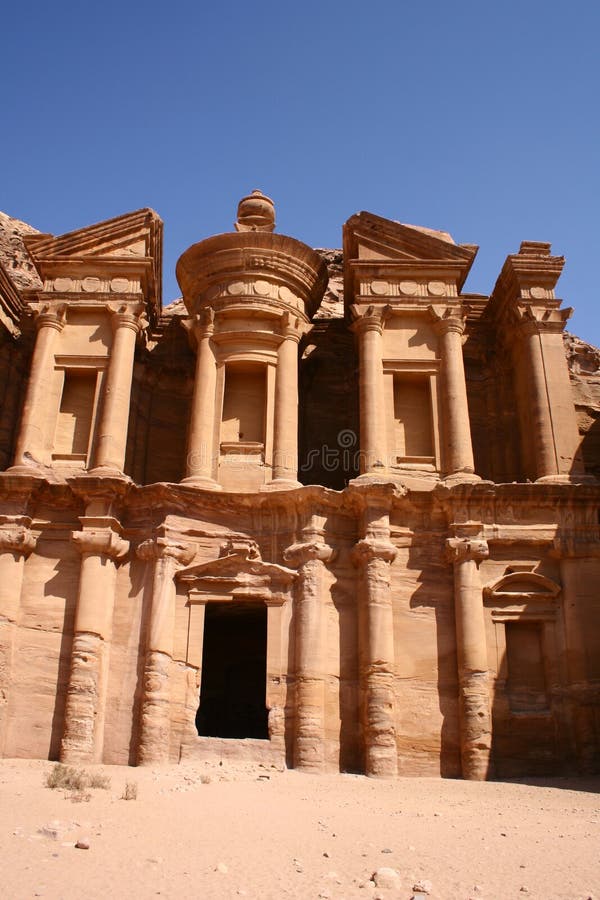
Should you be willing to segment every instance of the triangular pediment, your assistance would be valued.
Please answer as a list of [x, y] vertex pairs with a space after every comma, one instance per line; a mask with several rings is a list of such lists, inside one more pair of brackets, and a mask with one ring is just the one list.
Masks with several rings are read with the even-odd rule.
[[279, 565], [265, 562], [261, 559], [250, 559], [237, 554], [230, 554], [211, 561], [184, 569], [178, 573], [178, 580], [188, 583], [201, 581], [222, 580], [237, 582], [247, 581], [247, 576], [262, 578], [289, 583], [297, 576], [295, 571]]
[[118, 217], [58, 236], [47, 234], [34, 234], [25, 236], [24, 242], [34, 262], [77, 257], [92, 258], [153, 258], [160, 257], [159, 247], [162, 231], [162, 221], [152, 209], [142, 209]]
[[427, 261], [451, 262], [471, 264], [477, 252], [477, 247], [473, 245], [457, 245], [448, 232], [404, 224], [383, 218], [367, 212], [360, 212], [350, 218], [344, 227], [344, 259], [349, 260], [390, 262]]

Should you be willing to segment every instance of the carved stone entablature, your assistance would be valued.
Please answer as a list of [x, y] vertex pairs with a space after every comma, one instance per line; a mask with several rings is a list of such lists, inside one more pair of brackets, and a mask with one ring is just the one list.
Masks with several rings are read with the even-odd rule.
[[189, 603], [260, 601], [268, 605], [283, 605], [291, 596], [291, 589], [297, 572], [279, 565], [263, 562], [258, 551], [258, 547], [254, 541], [234, 538], [220, 549], [224, 554], [211, 561], [181, 570], [176, 577], [177, 581], [187, 586]]
[[102, 294], [142, 294], [142, 279], [119, 276], [114, 277], [106, 276], [102, 277], [87, 275], [79, 275], [74, 277], [62, 276], [47, 279], [44, 283], [44, 292], [52, 292], [60, 294], [80, 294], [87, 295]]
[[483, 596], [485, 604], [492, 607], [491, 614], [494, 621], [512, 621], [518, 619], [525, 619], [536, 621], [553, 620], [556, 616], [558, 598], [561, 590], [560, 585], [543, 575], [529, 571], [517, 571], [506, 574], [499, 579], [483, 588]]
[[600, 558], [600, 527], [587, 525], [580, 528], [561, 529], [556, 533], [553, 544], [552, 555], [559, 558]]
[[89, 517], [79, 517], [83, 527], [82, 531], [73, 532], [71, 538], [80, 553], [105, 556], [116, 561], [121, 560], [126, 556], [129, 550], [129, 542], [121, 538], [121, 527], [117, 520], [111, 517]]
[[509, 255], [498, 278], [486, 310], [483, 316], [502, 322], [508, 316], [514, 316], [514, 306], [535, 305], [545, 310], [557, 310], [561, 301], [555, 298], [555, 287], [564, 266], [564, 257], [551, 256], [551, 244], [543, 242], [523, 241], [520, 247], [519, 253]]
[[34, 550], [36, 541], [30, 530], [31, 518], [24, 516], [0, 516], [0, 553], [8, 553], [19, 554], [26, 557]]
[[399, 276], [395, 278], [361, 278], [357, 286], [357, 299], [376, 301], [386, 301], [391, 298], [399, 298], [408, 301], [414, 300], [429, 301], [436, 298], [458, 298], [456, 283], [448, 280], [415, 280]]
[[379, 560], [388, 563], [392, 563], [395, 559], [397, 555], [397, 548], [387, 540], [362, 539], [354, 547], [352, 553], [352, 559], [355, 565], [359, 566], [363, 566], [374, 560]]
[[[282, 303], [293, 309], [304, 313], [304, 304], [302, 299], [285, 285], [278, 283], [276, 277], [272, 280], [261, 279], [245, 276], [233, 281], [219, 283], [212, 286], [205, 292], [202, 298], [202, 302], [212, 304], [217, 308], [221, 307], [226, 308], [231, 305], [232, 298], [254, 298], [258, 300], [269, 300]], [[224, 301], [221, 305], [219, 301]]]
[[453, 537], [446, 540], [446, 560], [450, 563], [460, 563], [469, 560], [473, 560], [478, 563], [489, 557], [489, 548], [487, 542], [481, 539], [470, 539]]

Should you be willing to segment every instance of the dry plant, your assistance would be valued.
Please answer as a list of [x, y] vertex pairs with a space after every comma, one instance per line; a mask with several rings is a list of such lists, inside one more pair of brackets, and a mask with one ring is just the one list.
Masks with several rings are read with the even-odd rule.
[[71, 795], [73, 800], [89, 800], [90, 796], [87, 792], [88, 788], [109, 790], [110, 786], [110, 778], [100, 773], [90, 773], [85, 770], [57, 763], [46, 776], [46, 786], [51, 789], [62, 790]]
[[126, 782], [123, 794], [121, 799], [128, 800], [133, 800], [137, 799], [138, 788], [137, 787], [137, 783], [133, 782]]

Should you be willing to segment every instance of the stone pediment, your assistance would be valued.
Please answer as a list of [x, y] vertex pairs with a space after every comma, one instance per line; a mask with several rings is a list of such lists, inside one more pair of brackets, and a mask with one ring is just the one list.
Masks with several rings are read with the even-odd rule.
[[162, 224], [157, 214], [152, 209], [143, 209], [58, 236], [47, 234], [25, 235], [24, 242], [35, 263], [59, 257], [98, 257], [137, 258], [155, 257]]
[[250, 541], [242, 544], [231, 542], [222, 548], [222, 555], [213, 560], [181, 570], [176, 579], [187, 586], [190, 602], [201, 602], [254, 599], [275, 603], [284, 603], [289, 594], [296, 575], [296, 571], [276, 564], [264, 562], [261, 558], [256, 544]]
[[421, 261], [432, 260], [471, 263], [476, 255], [477, 247], [473, 245], [457, 245], [447, 232], [404, 224], [383, 218], [367, 212], [360, 212], [350, 218], [344, 227], [344, 259], [349, 260], [398, 261], [417, 260]]
[[360, 212], [349, 219], [344, 226], [345, 302], [350, 306], [354, 301], [355, 295], [360, 293], [360, 282], [366, 278], [413, 279], [417, 282], [430, 279], [438, 280], [452, 286], [454, 291], [461, 291], [478, 249], [476, 245], [457, 245], [448, 233], [392, 221], [366, 212]]
[[[46, 286], [45, 290], [73, 290], [73, 278], [88, 276], [107, 276], [123, 283], [115, 286], [117, 293], [127, 289], [124, 279], [117, 276], [133, 275], [141, 283], [152, 314], [158, 315], [161, 305], [162, 221], [152, 209], [142, 209], [59, 236], [47, 234], [33, 234], [25, 236], [24, 242], [35, 266]], [[94, 285], [84, 285], [84, 291], [91, 291]]]

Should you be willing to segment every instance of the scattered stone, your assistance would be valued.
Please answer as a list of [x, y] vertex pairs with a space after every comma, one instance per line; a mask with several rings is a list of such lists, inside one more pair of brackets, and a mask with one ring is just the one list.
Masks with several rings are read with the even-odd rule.
[[400, 876], [396, 869], [389, 867], [380, 867], [372, 874], [371, 879], [377, 888], [392, 889], [400, 887]]
[[75, 844], [75, 848], [85, 850], [89, 850], [90, 848], [90, 844], [88, 840], [86, 839], [79, 839]]
[[328, 858], [330, 857], [330, 855], [328, 851], [324, 851], [323, 853], [323, 857]]
[[423, 879], [416, 882], [413, 886], [413, 892], [419, 892], [426, 895], [431, 894], [433, 887], [431, 880]]
[[222, 862], [219, 862], [216, 867], [216, 871], [217, 871], [223, 874], [227, 874], [229, 870], [227, 866], [227, 865]]
[[390, 854], [392, 853], [392, 849], [388, 848], [385, 848], [381, 850], [381, 853], [386, 854]]

